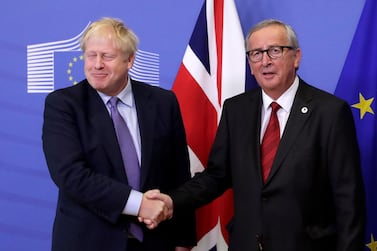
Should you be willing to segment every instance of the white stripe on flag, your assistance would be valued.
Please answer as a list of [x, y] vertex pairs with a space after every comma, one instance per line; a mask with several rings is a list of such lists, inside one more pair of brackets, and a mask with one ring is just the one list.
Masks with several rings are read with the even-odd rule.
[[[187, 46], [183, 59], [183, 63], [192, 76], [203, 90], [207, 97], [218, 112], [220, 111], [220, 107], [217, 100], [217, 96], [216, 75], [216, 70], [215, 74], [209, 75], [206, 70], [202, 63], [192, 50], [190, 46]], [[211, 63], [211, 69], [212, 67], [212, 61]], [[210, 72], [213, 72], [212, 68]]]
[[197, 246], [192, 249], [191, 251], [207, 251], [211, 249], [216, 246], [216, 250], [220, 251], [227, 250], [228, 250], [226, 241], [224, 239], [221, 233], [221, 229], [220, 220], [219, 220], [215, 227], [210, 231], [199, 241]]
[[243, 35], [236, 7], [234, 1], [224, 1], [224, 14], [223, 37], [223, 50], [222, 73], [222, 103], [228, 98], [241, 93], [245, 91], [245, 65], [246, 59]]

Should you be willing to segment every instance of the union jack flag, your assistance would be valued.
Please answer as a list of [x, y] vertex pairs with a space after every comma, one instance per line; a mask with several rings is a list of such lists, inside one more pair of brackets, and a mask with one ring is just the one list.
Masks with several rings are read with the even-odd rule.
[[[234, 0], [206, 0], [202, 7], [178, 72], [172, 88], [179, 101], [186, 131], [191, 163], [191, 171], [192, 175], [203, 170], [206, 166], [209, 154], [216, 132], [221, 113], [222, 105], [225, 99], [245, 91], [246, 74], [246, 61], [243, 35]], [[211, 203], [197, 210], [197, 228], [198, 246], [192, 250], [199, 251], [227, 250], [228, 237], [225, 227], [233, 215], [233, 196], [232, 191], [228, 190], [220, 197]]]

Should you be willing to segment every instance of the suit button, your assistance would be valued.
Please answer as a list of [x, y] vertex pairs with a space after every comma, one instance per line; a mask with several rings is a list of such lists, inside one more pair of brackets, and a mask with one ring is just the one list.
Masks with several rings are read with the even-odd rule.
[[261, 195], [261, 199], [263, 203], [264, 202], [268, 201], [269, 197], [270, 196], [266, 193], [262, 193]]

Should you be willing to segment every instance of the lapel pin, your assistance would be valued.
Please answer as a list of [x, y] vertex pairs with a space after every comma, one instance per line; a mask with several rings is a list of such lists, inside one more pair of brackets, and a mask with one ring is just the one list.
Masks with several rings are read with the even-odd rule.
[[302, 113], [305, 114], [308, 112], [308, 108], [306, 107], [302, 107], [301, 110]]

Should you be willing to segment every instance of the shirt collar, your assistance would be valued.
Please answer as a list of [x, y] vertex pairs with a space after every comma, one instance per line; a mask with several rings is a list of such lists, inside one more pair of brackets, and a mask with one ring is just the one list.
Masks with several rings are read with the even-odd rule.
[[[134, 105], [134, 101], [131, 83], [130, 78], [129, 78], [126, 86], [117, 96], [121, 101], [124, 104], [130, 107], [133, 107]], [[101, 92], [97, 91], [100, 96], [105, 104], [109, 101], [112, 96], [109, 96]]]
[[292, 85], [276, 100], [271, 99], [262, 89], [262, 97], [264, 110], [267, 110], [272, 102], [275, 101], [281, 106], [281, 108], [285, 110], [286, 112], [290, 112], [291, 108], [293, 104], [293, 101], [297, 91], [299, 83], [299, 79], [298, 76], [296, 76]]

